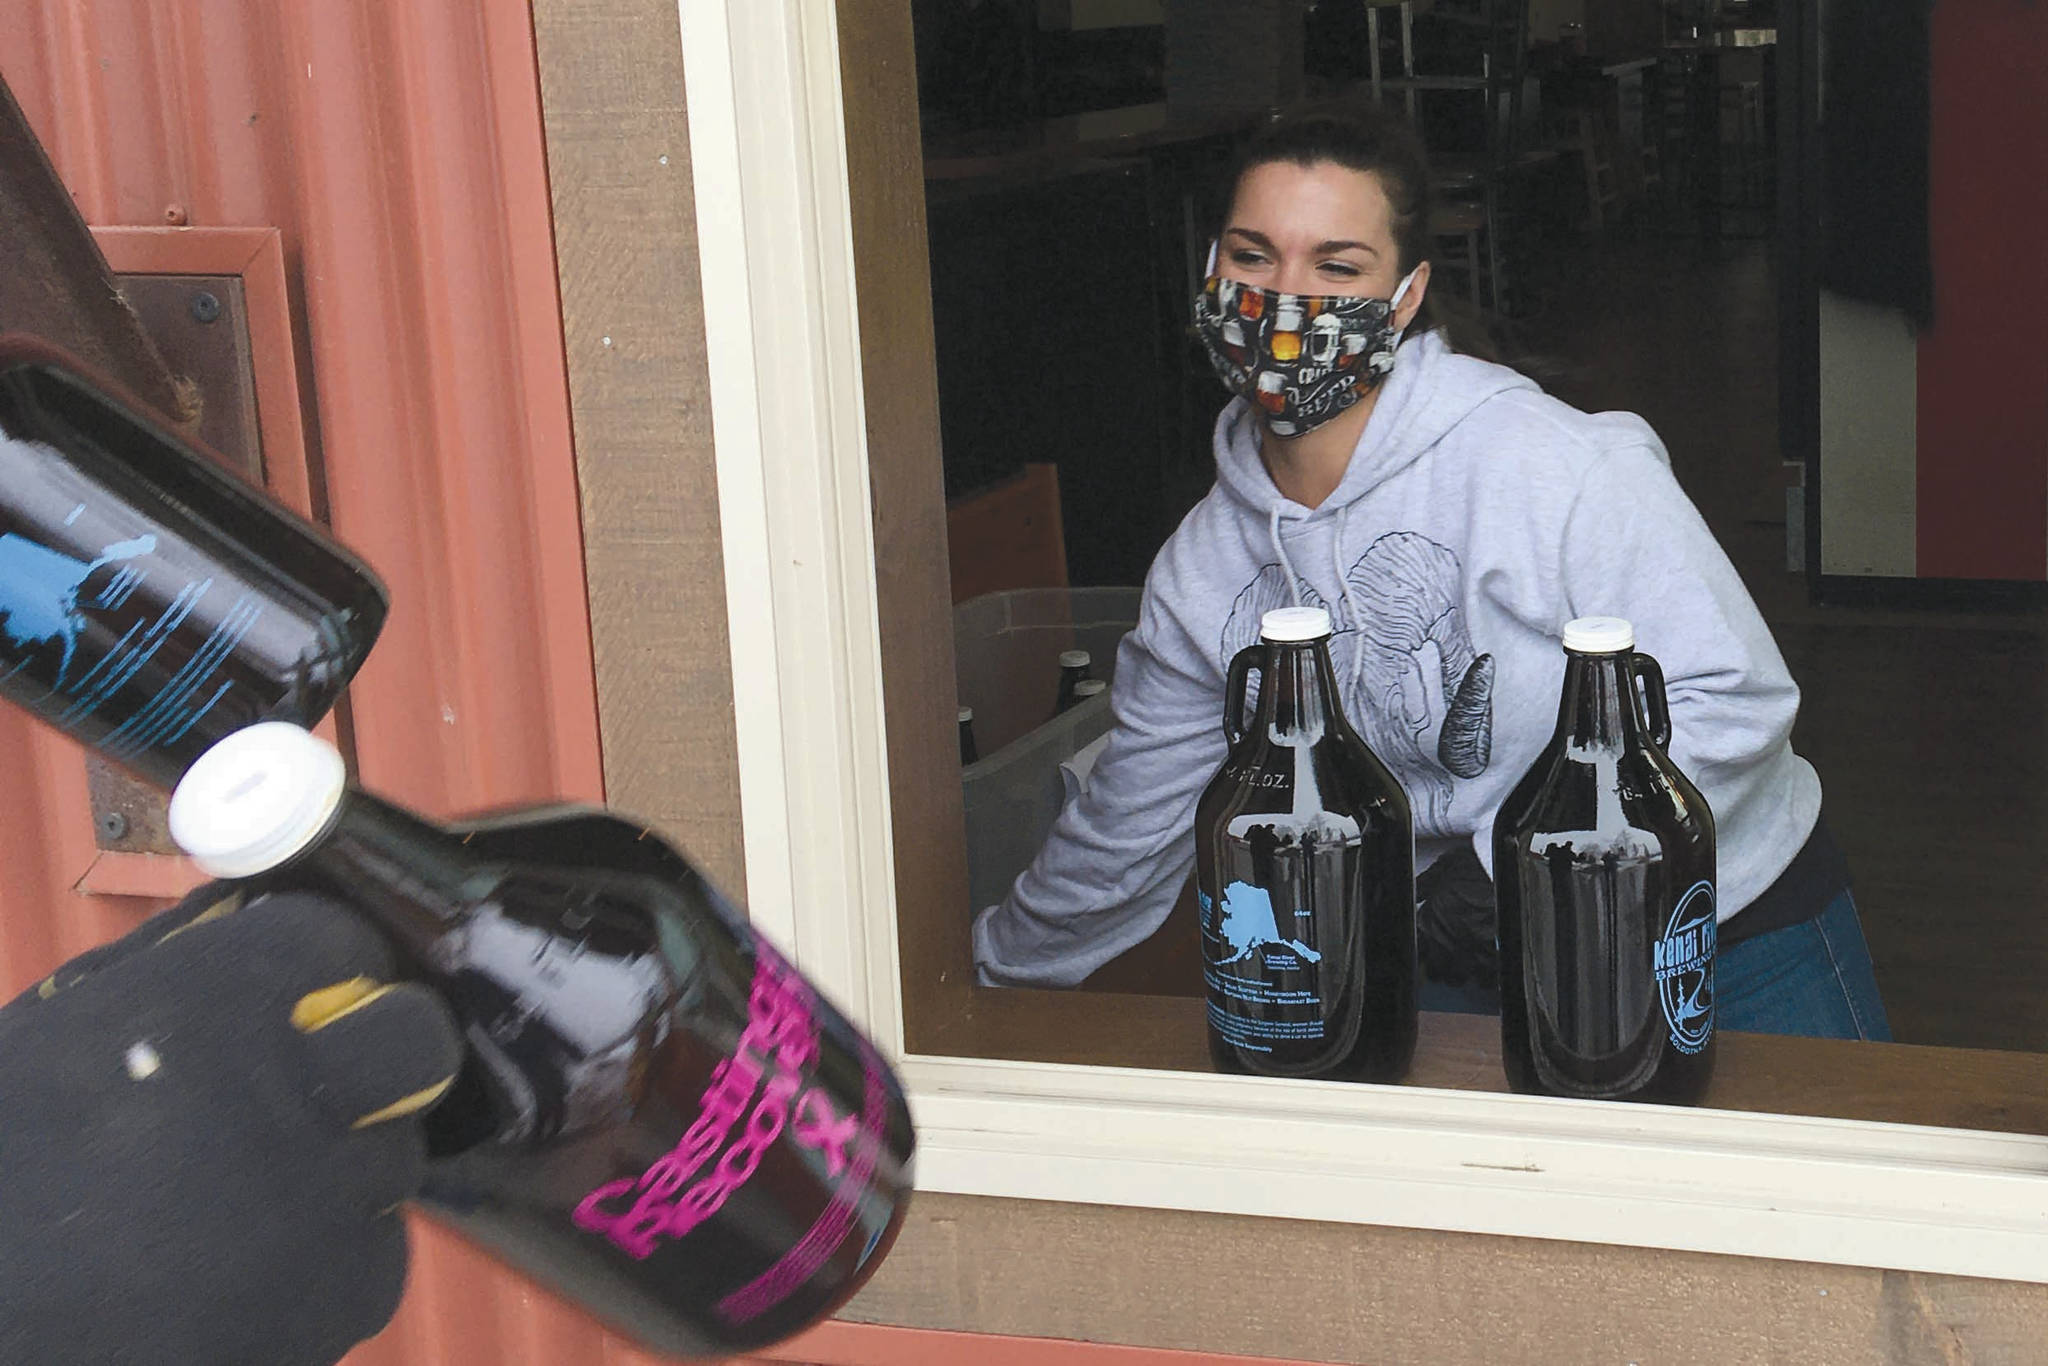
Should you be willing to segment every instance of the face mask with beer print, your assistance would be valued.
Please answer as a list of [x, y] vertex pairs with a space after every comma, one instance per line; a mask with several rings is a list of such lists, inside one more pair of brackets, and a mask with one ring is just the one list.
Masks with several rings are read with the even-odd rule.
[[1414, 277], [1412, 270], [1389, 299], [1289, 294], [1222, 278], [1215, 273], [1213, 253], [1209, 277], [1194, 301], [1195, 328], [1216, 371], [1227, 387], [1260, 409], [1275, 436], [1290, 437], [1306, 433], [1344, 412], [1391, 371], [1400, 334], [1392, 318]]

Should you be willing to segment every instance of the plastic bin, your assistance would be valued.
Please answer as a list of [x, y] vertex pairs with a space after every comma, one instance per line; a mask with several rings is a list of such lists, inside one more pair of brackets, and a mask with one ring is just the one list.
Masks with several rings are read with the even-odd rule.
[[1110, 729], [1109, 694], [1103, 694], [1054, 717], [1061, 651], [1080, 647], [1091, 652], [1091, 675], [1113, 685], [1117, 646], [1135, 624], [1142, 590], [1135, 587], [1008, 590], [971, 599], [954, 607], [956, 683], [960, 705], [972, 708], [977, 745], [984, 757], [962, 769], [971, 909], [976, 911], [1002, 899], [1036, 854], [1060, 811], [1065, 791], [1059, 764]]

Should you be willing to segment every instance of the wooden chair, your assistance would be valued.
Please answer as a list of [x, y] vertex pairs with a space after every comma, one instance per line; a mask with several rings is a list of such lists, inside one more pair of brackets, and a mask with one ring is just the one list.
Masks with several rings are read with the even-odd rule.
[[1068, 586], [1068, 575], [1057, 465], [1028, 463], [1019, 475], [949, 501], [947, 512], [948, 554], [954, 604], [988, 593], [1019, 588]]
[[1612, 151], [1613, 137], [1597, 116], [1589, 111], [1579, 110], [1568, 116], [1560, 148], [1580, 161], [1586, 194], [1586, 225], [1590, 231], [1600, 232], [1615, 215], [1619, 198]]
[[[1385, 83], [1405, 93], [1410, 118], [1427, 140], [1417, 96], [1424, 92], [1478, 101], [1485, 146], [1469, 164], [1437, 163], [1435, 187], [1442, 207], [1432, 223], [1433, 235], [1463, 248], [1463, 268], [1475, 307], [1490, 296], [1493, 311], [1504, 312], [1503, 202], [1519, 169], [1525, 133], [1523, 111], [1526, 72], [1529, 0], [1468, 0], [1456, 5], [1446, 2], [1435, 7], [1438, 20], [1473, 31], [1476, 62], [1466, 70], [1431, 74], [1415, 72], [1412, 30], [1414, 6], [1402, 5], [1404, 77]], [[1375, 93], [1382, 86], [1375, 67]]]

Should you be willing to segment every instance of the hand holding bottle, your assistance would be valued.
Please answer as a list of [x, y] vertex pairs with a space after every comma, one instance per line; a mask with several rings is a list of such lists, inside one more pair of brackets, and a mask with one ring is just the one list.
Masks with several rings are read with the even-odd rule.
[[421, 1114], [447, 1090], [462, 1053], [447, 1007], [420, 986], [390, 985], [392, 956], [369, 926], [333, 900], [300, 890], [258, 897], [215, 883], [116, 942], [78, 957], [0, 1011], [0, 1361], [74, 1364], [259, 1361], [280, 1366], [326, 1366], [385, 1326], [400, 1302], [408, 1257], [400, 1205], [419, 1189], [427, 1153]]
[[602, 811], [558, 808], [452, 832], [347, 783], [340, 757], [321, 739], [275, 722], [246, 729], [216, 745], [187, 772], [170, 804], [171, 834], [212, 873], [240, 878], [287, 877], [346, 897], [395, 947], [402, 975], [429, 986], [453, 1008], [467, 1043], [462, 1072], [427, 1126], [431, 1167], [420, 1199], [443, 1222], [653, 1349], [692, 1357], [750, 1351], [799, 1331], [838, 1308], [875, 1270], [901, 1222], [909, 1197], [912, 1130], [901, 1087], [874, 1048], [676, 853], [644, 829]]
[[[338, 754], [299, 728], [323, 717], [368, 651], [386, 614], [383, 589], [356, 558], [38, 342], [0, 338], [0, 695], [162, 787], [176, 783], [171, 832], [212, 874], [276, 892], [312, 886], [353, 909], [410, 987], [372, 997], [353, 973], [332, 982], [344, 1037], [406, 1002], [444, 1002], [462, 1029], [461, 1066], [423, 1129], [430, 1160], [420, 1199], [449, 1225], [654, 1349], [691, 1356], [746, 1351], [789, 1335], [831, 1312], [869, 1277], [900, 1224], [910, 1188], [911, 1126], [901, 1087], [875, 1049], [682, 858], [643, 828], [602, 811], [553, 809], [450, 832], [349, 785]], [[60, 1098], [59, 1077], [36, 1075], [0, 1093], [44, 1106], [48, 1132], [0, 1127], [0, 1164], [18, 1147], [33, 1166], [108, 1116], [139, 1162], [156, 1151], [120, 1125], [120, 1104], [168, 1095], [164, 1087]], [[209, 1160], [261, 1172], [265, 1148], [206, 1147], [164, 1115], [147, 1120], [174, 1126], [160, 1150], [197, 1189], [231, 1188], [219, 1207], [255, 1217]], [[19, 1005], [22, 1057], [99, 1045], [88, 1028], [36, 1035], [85, 1002], [63, 993]], [[193, 916], [191, 930], [87, 957], [79, 971], [115, 973], [213, 945], [212, 921]], [[382, 1244], [340, 1241], [372, 1292], [394, 1302], [403, 1274], [394, 1218]], [[235, 1019], [236, 998], [179, 1000], [181, 1052]], [[163, 1361], [314, 1361], [275, 1350], [164, 1349]], [[175, 1194], [139, 1189], [130, 1215], [160, 1221]], [[380, 1215], [414, 1188], [412, 1170], [376, 1188]], [[60, 1210], [69, 1238], [118, 1224]], [[75, 1356], [0, 1353], [0, 1360], [125, 1360], [90, 1350]], [[169, 1235], [121, 1253], [132, 1261], [184, 1245]], [[352, 1096], [345, 1076], [322, 1079], [321, 1104]], [[279, 1292], [260, 1307], [274, 1318], [303, 1297]], [[110, 1003], [92, 1024], [119, 1033], [122, 1016]], [[16, 1316], [0, 1326], [20, 1338], [43, 1322]], [[200, 1097], [225, 1098], [226, 1081], [210, 1078]], [[41, 1281], [0, 1284], [4, 1299]], [[49, 1210], [22, 1206], [24, 1229]]]

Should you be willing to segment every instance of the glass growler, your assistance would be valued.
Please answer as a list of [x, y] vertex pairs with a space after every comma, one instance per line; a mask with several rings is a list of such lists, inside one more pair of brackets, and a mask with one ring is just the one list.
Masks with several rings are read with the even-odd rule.
[[1632, 625], [1618, 618], [1583, 618], [1567, 624], [1562, 644], [1568, 657], [1555, 736], [1502, 806], [1494, 827], [1504, 1064], [1516, 1091], [1573, 1097], [1695, 1103], [1706, 1088], [1713, 1069], [1716, 845], [1713, 817], [1705, 799], [1664, 753], [1672, 734], [1662, 674], [1653, 658], [1635, 651]]
[[286, 511], [164, 426], [109, 397], [63, 357], [30, 340], [0, 338], [0, 694], [158, 786], [169, 787], [215, 740], [259, 720], [286, 720], [309, 726], [323, 717], [367, 656], [386, 617], [387, 599], [374, 574], [318, 528]]
[[239, 731], [202, 756], [178, 787], [170, 808], [171, 833], [207, 872], [224, 877], [320, 886], [351, 903], [395, 945], [405, 974], [434, 988], [450, 1003], [467, 1041], [465, 1064], [448, 1094], [426, 1117], [430, 1164], [421, 1200], [440, 1220], [649, 1348], [690, 1357], [747, 1353], [798, 1332], [842, 1305], [879, 1265], [907, 1209], [914, 1138], [903, 1094], [890, 1068], [865, 1039], [680, 856], [643, 828], [599, 810], [574, 808], [512, 814], [452, 832], [347, 784], [340, 756], [320, 738], [275, 722]]
[[[1230, 754], [1197, 803], [1196, 868], [1212, 1058], [1221, 1070], [1277, 1076], [1389, 1081], [1405, 1073], [1413, 1057], [1417, 1031], [1413, 836], [1409, 804], [1399, 783], [1352, 729], [1342, 714], [1328, 650], [1330, 618], [1322, 608], [1283, 608], [1264, 614], [1261, 643], [1239, 652], [1229, 669], [1224, 707]], [[1252, 673], [1259, 675], [1256, 715], [1246, 724], [1247, 694]]]

